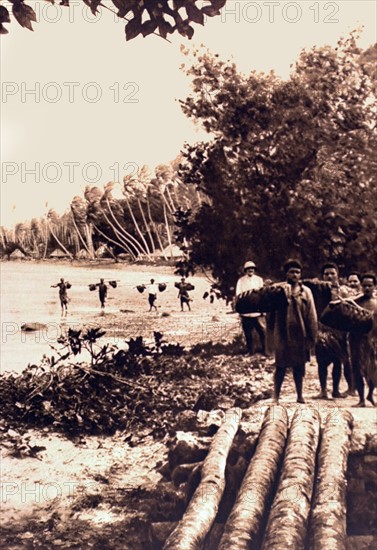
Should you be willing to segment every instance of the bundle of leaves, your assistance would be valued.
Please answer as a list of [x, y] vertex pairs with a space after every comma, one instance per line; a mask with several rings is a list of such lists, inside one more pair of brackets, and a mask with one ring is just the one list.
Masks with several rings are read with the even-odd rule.
[[[99, 346], [96, 341], [105, 334], [98, 329], [91, 329], [85, 332], [69, 330], [67, 338], [61, 338], [62, 350], [55, 350], [58, 356], [44, 357], [40, 365], [30, 365], [20, 374], [5, 374], [0, 377], [1, 416], [7, 427], [48, 427], [71, 436], [87, 434], [112, 434], [117, 430], [163, 436], [175, 430], [179, 413], [188, 409], [194, 410], [218, 408], [227, 399], [238, 406], [247, 406], [259, 399], [270, 395], [269, 383], [266, 382], [270, 369], [263, 360], [222, 354], [210, 356], [207, 349], [203, 356], [196, 349], [194, 354], [184, 350], [180, 345], [165, 343], [161, 333], [155, 333], [154, 344], [147, 346], [140, 337], [129, 340], [127, 351], [109, 345]], [[77, 358], [83, 349], [90, 351], [90, 363], [78, 362]]]

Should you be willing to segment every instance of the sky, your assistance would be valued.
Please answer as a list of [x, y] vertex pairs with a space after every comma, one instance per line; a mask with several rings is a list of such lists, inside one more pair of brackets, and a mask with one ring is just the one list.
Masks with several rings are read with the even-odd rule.
[[50, 207], [63, 214], [74, 195], [81, 195], [86, 185], [104, 186], [108, 181], [121, 181], [125, 174], [133, 173], [146, 163], [153, 173], [154, 166], [174, 160], [185, 142], [193, 143], [206, 137], [204, 132], [183, 115], [178, 102], [190, 93], [190, 80], [179, 68], [185, 61], [180, 49], [181, 45], [192, 46], [203, 44], [224, 59], [232, 58], [243, 72], [272, 70], [285, 79], [301, 50], [326, 44], [335, 45], [338, 39], [357, 27], [364, 26], [360, 44], [364, 49], [377, 41], [377, 4], [374, 0], [302, 1], [267, 1], [229, 0], [218, 17], [208, 18], [204, 27], [195, 24], [194, 38], [190, 41], [177, 34], [169, 37], [170, 43], [156, 36], [142, 37], [126, 42], [124, 36], [124, 25], [109, 10], [102, 10], [100, 17], [95, 18], [80, 0], [71, 0], [71, 8], [28, 0], [37, 13], [38, 23], [34, 23], [34, 32], [23, 29], [14, 21], [8, 26], [9, 34], [1, 37], [1, 207], [0, 224], [9, 228], [13, 224], [44, 215]]

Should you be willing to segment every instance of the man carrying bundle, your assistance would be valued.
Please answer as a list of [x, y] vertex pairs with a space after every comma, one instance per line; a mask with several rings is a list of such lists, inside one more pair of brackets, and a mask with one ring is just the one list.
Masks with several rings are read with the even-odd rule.
[[62, 316], [67, 315], [68, 304], [69, 300], [68, 296], [67, 291], [71, 286], [69, 282], [65, 282], [63, 277], [61, 278], [59, 283], [55, 284], [56, 285], [51, 285], [51, 288], [59, 288], [59, 297], [61, 305], [61, 314]]
[[287, 368], [292, 368], [298, 403], [305, 403], [303, 396], [303, 381], [305, 374], [305, 364], [310, 358], [310, 350], [316, 341], [318, 321], [313, 296], [311, 290], [300, 282], [302, 267], [300, 261], [290, 258], [283, 266], [287, 282], [282, 284], [287, 300], [286, 306], [275, 311], [273, 329], [275, 349], [274, 402], [278, 404], [281, 389]]
[[[265, 356], [265, 330], [261, 321], [262, 319], [261, 313], [256, 312], [254, 313], [244, 313], [240, 315], [242, 327], [244, 334], [248, 353], [253, 354], [254, 352], [253, 339], [253, 331], [255, 330], [259, 336], [261, 344], [261, 351]], [[255, 274], [256, 268], [255, 262], [247, 261], [244, 265], [244, 275], [238, 279], [236, 287], [236, 297], [245, 292], [263, 287], [263, 279], [259, 276]]]
[[148, 286], [148, 295], [149, 311], [150, 313], [154, 307], [155, 312], [156, 310], [157, 312], [157, 305], [156, 307], [155, 302], [157, 299], [157, 286], [155, 283], [154, 279], [150, 279], [150, 283]]
[[[347, 336], [345, 332], [342, 332], [319, 323], [319, 332], [315, 350], [318, 367], [318, 373], [321, 389], [320, 393], [314, 398], [319, 399], [328, 399], [327, 388], [327, 380], [328, 368], [332, 363], [332, 398], [343, 398], [353, 394], [353, 383], [351, 370], [347, 347]], [[331, 283], [331, 300], [343, 299], [348, 297], [349, 291], [347, 287], [339, 284], [339, 274], [337, 265], [333, 263], [325, 263], [322, 268], [321, 273], [323, 281]], [[348, 386], [347, 393], [340, 393], [339, 387], [342, 373], [342, 363], [344, 366], [344, 375]], [[319, 318], [322, 312], [318, 311], [317, 313]]]
[[359, 396], [359, 403], [355, 406], [360, 407], [365, 407], [364, 388], [364, 377], [368, 386], [368, 392], [367, 399], [374, 406], [376, 406], [373, 396], [373, 391], [377, 384], [377, 298], [374, 297], [374, 293], [377, 287], [377, 279], [375, 275], [367, 273], [361, 277], [362, 290], [363, 294], [354, 300], [359, 306], [372, 312], [373, 314], [373, 328], [366, 334], [362, 334], [355, 332], [351, 332], [349, 338], [351, 353], [351, 360], [356, 389]]
[[102, 312], [104, 311], [106, 299], [107, 297], [107, 286], [105, 283], [103, 278], [101, 278], [100, 281], [99, 285], [98, 283], [99, 298]]
[[180, 300], [181, 310], [183, 313], [184, 309], [184, 305], [186, 304], [188, 308], [189, 312], [191, 309], [190, 303], [192, 300], [189, 295], [189, 291], [194, 289], [194, 286], [190, 284], [192, 283], [187, 283], [185, 277], [181, 277], [181, 279], [180, 283], [175, 283], [175, 287], [179, 289], [178, 296]]

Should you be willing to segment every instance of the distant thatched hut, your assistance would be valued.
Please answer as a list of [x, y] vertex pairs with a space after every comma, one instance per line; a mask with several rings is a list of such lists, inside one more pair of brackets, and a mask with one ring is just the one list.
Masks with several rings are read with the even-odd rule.
[[22, 251], [17, 248], [9, 255], [9, 259], [13, 260], [24, 259], [26, 258], [26, 256]]
[[179, 258], [183, 256], [183, 254], [179, 247], [175, 244], [172, 244], [170, 247], [169, 245], [162, 251], [161, 255], [166, 257], [169, 258]]
[[50, 258], [55, 259], [67, 258], [70, 256], [65, 253], [65, 252], [60, 249], [55, 249], [49, 256]]
[[121, 253], [116, 256], [117, 260], [124, 261], [131, 261], [132, 259], [131, 255], [127, 253]]

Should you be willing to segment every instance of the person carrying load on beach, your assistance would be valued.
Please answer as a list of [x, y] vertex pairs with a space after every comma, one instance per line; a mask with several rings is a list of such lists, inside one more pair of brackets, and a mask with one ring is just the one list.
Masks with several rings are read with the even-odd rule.
[[157, 294], [158, 288], [156, 284], [155, 285], [155, 281], [152, 277], [152, 279], [150, 279], [150, 284], [146, 286], [148, 286], [148, 294], [149, 312], [151, 312], [153, 308], [157, 311], [157, 305], [156, 307], [155, 302], [157, 299]]
[[194, 290], [194, 286], [190, 283], [186, 282], [186, 281], [185, 277], [182, 277], [180, 282], [179, 283], [175, 283], [175, 287], [179, 289], [178, 296], [179, 300], [180, 298], [181, 311], [184, 311], [184, 304], [186, 304], [188, 308], [189, 312], [191, 309], [190, 303], [192, 300], [189, 295], [189, 291]]
[[59, 296], [61, 307], [61, 312], [62, 316], [66, 315], [67, 314], [68, 304], [69, 300], [67, 292], [68, 289], [71, 288], [71, 284], [67, 281], [66, 283], [63, 278], [61, 278], [59, 283], [55, 284], [56, 285], [51, 285], [51, 288], [59, 288]]
[[[102, 278], [101, 278], [99, 283], [93, 284], [88, 284], [90, 292], [91, 291], [95, 291], [98, 286], [98, 288], [99, 298], [101, 306], [102, 313], [104, 313], [105, 304], [107, 296], [108, 287], [105, 282], [106, 281]], [[112, 288], [117, 288], [117, 282], [119, 281], [112, 280], [107, 281]]]
[[105, 283], [103, 278], [101, 278], [99, 283], [98, 284], [99, 298], [101, 306], [101, 310], [104, 310], [107, 296], [107, 286]]

